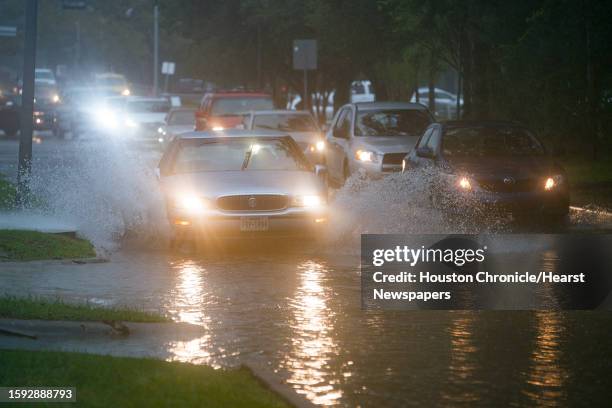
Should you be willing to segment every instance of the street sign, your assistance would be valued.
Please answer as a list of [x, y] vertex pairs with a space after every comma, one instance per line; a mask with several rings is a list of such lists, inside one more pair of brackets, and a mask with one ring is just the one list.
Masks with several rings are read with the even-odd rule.
[[14, 26], [0, 26], [0, 37], [15, 37], [17, 33], [17, 28]]
[[62, 8], [66, 10], [83, 10], [87, 8], [87, 1], [85, 0], [63, 0], [62, 3]]
[[174, 75], [175, 71], [175, 64], [174, 62], [170, 62], [166, 61], [162, 63], [162, 74], [170, 75]]
[[308, 40], [294, 40], [293, 47], [293, 68], [296, 70], [317, 70], [317, 41], [310, 39]]

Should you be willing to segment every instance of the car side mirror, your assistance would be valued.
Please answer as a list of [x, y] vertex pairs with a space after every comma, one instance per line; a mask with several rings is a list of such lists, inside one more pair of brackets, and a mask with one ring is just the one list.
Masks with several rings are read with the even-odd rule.
[[418, 157], [425, 158], [433, 159], [435, 157], [434, 153], [432, 149], [428, 147], [421, 147], [416, 149], [416, 154]]

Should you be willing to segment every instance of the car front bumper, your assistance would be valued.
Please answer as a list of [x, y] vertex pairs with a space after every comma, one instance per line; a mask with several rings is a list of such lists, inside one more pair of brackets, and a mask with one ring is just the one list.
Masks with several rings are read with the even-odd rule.
[[[176, 234], [199, 234], [203, 236], [233, 238], [254, 238], [267, 236], [276, 237], [314, 238], [322, 234], [328, 220], [327, 210], [322, 208], [314, 210], [298, 208], [290, 208], [278, 211], [237, 212], [209, 211], [200, 215], [189, 214], [176, 209], [169, 209], [168, 218]], [[249, 230], [244, 228], [245, 218], [252, 221], [265, 219], [266, 228], [259, 230]]]
[[567, 190], [559, 190], [561, 191], [524, 192], [502, 193], [497, 192], [479, 191], [465, 193], [461, 193], [459, 199], [455, 200], [460, 208], [471, 207], [481, 210], [502, 213], [510, 213], [514, 215], [558, 215], [560, 216], [569, 213], [569, 194]]

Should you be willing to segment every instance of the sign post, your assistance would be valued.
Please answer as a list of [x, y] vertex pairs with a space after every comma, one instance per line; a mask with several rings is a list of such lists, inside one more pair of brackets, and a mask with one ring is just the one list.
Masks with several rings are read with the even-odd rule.
[[310, 101], [308, 87], [308, 70], [317, 70], [317, 40], [308, 39], [306, 40], [294, 40], [293, 47], [293, 66], [295, 70], [303, 70], [304, 77], [303, 82], [304, 82], [303, 103], [303, 109], [306, 110], [310, 109]]
[[165, 76], [164, 91], [164, 93], [167, 93], [168, 84], [169, 76], [174, 75], [175, 71], [175, 62], [166, 61], [162, 63], [162, 72]]

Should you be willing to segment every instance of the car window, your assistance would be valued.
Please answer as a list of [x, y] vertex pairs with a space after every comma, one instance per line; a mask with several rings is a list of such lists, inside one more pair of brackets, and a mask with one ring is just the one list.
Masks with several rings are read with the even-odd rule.
[[334, 128], [334, 137], [348, 137], [349, 132], [350, 128], [350, 115], [351, 111], [347, 108], [344, 108], [341, 112]]
[[317, 127], [313, 119], [310, 115], [298, 114], [259, 114], [254, 116], [252, 129], [276, 130], [292, 132], [310, 132], [317, 131]]
[[284, 171], [310, 170], [310, 166], [296, 146], [288, 141], [279, 139], [265, 140], [228, 139], [211, 141], [195, 139], [191, 140], [185, 140], [177, 152], [174, 164], [174, 173], [230, 171], [286, 170]]
[[419, 141], [418, 144], [417, 148], [422, 148], [426, 147], [430, 137], [433, 132], [433, 128], [428, 128], [430, 129], [427, 129]]
[[358, 111], [355, 129], [355, 136], [413, 136], [421, 134], [431, 121], [429, 116], [424, 110], [408, 109], [383, 109], [379, 110]]
[[231, 98], [217, 98], [213, 101], [211, 114], [215, 116], [232, 116], [253, 110], [253, 111], [262, 110], [269, 110], [274, 109], [272, 99], [268, 97], [247, 97], [243, 98], [233, 97]]
[[194, 112], [189, 110], [182, 110], [180, 111], [176, 111], [172, 112], [168, 120], [168, 125], [190, 125], [195, 123]]
[[443, 154], [448, 157], [469, 157], [492, 156], [537, 156], [545, 154], [544, 148], [537, 138], [526, 129], [508, 126], [490, 127], [492, 126], [482, 126], [480, 127], [471, 127], [448, 129], [445, 134], [443, 140]]

